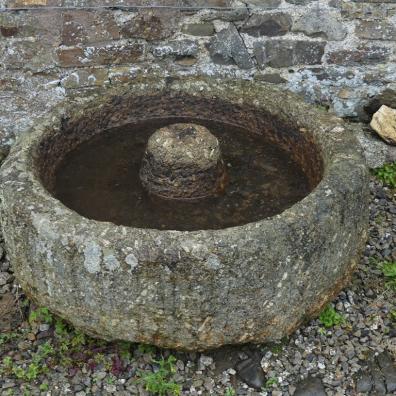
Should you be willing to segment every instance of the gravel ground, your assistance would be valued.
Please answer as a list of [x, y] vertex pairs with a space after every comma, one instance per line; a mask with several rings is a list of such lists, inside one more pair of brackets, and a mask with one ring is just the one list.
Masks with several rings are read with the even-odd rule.
[[7, 395], [138, 395], [149, 395], [145, 388], [149, 386], [161, 386], [165, 394], [180, 385], [181, 395], [294, 395], [323, 395], [396, 394], [396, 273], [394, 285], [390, 285], [391, 277], [385, 277], [381, 268], [381, 261], [396, 262], [396, 194], [373, 179], [370, 186], [372, 196], [369, 239], [363, 258], [349, 288], [343, 290], [331, 306], [336, 310], [328, 310], [342, 323], [326, 328], [319, 319], [313, 320], [290, 337], [277, 344], [255, 346], [229, 347], [203, 354], [161, 350], [148, 346], [123, 343], [108, 343], [87, 337], [70, 328], [45, 310], [39, 310], [24, 297], [14, 279], [6, 254], [1, 246], [0, 281], [0, 365], [0, 395]]

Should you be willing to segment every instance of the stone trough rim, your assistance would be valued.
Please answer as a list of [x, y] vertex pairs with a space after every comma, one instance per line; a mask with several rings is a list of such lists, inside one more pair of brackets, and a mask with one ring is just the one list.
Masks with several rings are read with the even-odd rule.
[[[317, 185], [303, 198], [278, 214], [251, 222], [235, 226], [226, 227], [222, 229], [207, 229], [190, 231], [186, 231], [137, 227], [131, 226], [117, 225], [108, 221], [101, 221], [86, 218], [68, 207], [50, 193], [45, 188], [36, 172], [31, 172], [32, 176], [31, 181], [41, 190], [42, 196], [49, 197], [54, 204], [59, 205], [62, 209], [70, 214], [79, 216], [97, 225], [101, 224], [105, 224], [117, 227], [124, 227], [130, 229], [153, 231], [163, 234], [168, 232], [186, 234], [191, 234], [203, 232], [215, 232], [224, 231], [230, 229], [239, 229], [244, 227], [249, 224], [255, 224], [263, 222], [270, 222], [275, 218], [281, 219], [285, 213], [285, 215], [292, 211], [301, 204], [305, 204], [311, 202], [325, 187], [327, 191], [331, 186], [325, 185], [332, 174], [331, 170], [331, 166], [324, 161], [324, 167], [321, 179]], [[30, 153], [31, 149], [25, 150], [25, 146], [30, 146], [37, 140], [41, 140], [47, 133], [47, 128], [55, 122], [56, 127], [65, 114], [69, 113], [70, 109], [75, 110], [74, 105], [60, 103], [53, 108], [51, 115], [41, 117], [39, 122], [35, 125], [26, 129], [12, 147], [9, 154], [4, 163], [9, 159], [15, 156], [17, 151], [22, 152], [22, 157], [30, 166], [34, 163], [27, 157]], [[330, 143], [340, 139], [339, 134], [355, 134], [355, 132], [343, 119], [327, 113], [324, 118], [333, 123], [328, 131], [322, 133], [328, 133], [327, 139]], [[316, 108], [309, 105], [299, 96], [293, 93], [284, 91], [268, 83], [260, 83], [264, 86], [267, 86], [276, 91], [281, 95], [285, 94], [294, 97], [296, 101], [296, 106], [305, 106], [309, 113], [315, 112], [322, 117], [325, 115]], [[348, 158], [345, 155], [346, 150], [340, 150], [331, 154], [331, 163], [336, 157], [345, 164], [350, 163], [352, 157]], [[363, 155], [361, 150], [357, 145], [355, 148], [355, 158]], [[227, 81], [229, 85], [234, 80], [222, 79], [215, 79], [218, 81]], [[145, 83], [149, 83], [152, 81], [148, 78], [144, 78]], [[127, 93], [129, 89], [122, 88], [121, 92]], [[180, 78], [181, 81], [186, 81], [190, 78]], [[114, 89], [114, 93], [119, 93], [120, 90]], [[315, 142], [319, 148], [321, 142]], [[357, 164], [353, 161], [352, 169]], [[352, 139], [357, 143], [356, 139], [353, 135]], [[344, 135], [341, 140], [346, 140]], [[334, 173], [338, 174], [339, 169]], [[356, 162], [363, 162], [359, 160]]]
[[[312, 217], [312, 212], [317, 216], [332, 216], [331, 209], [324, 213], [317, 205], [318, 201], [325, 201], [330, 208], [333, 194], [341, 194], [340, 185], [344, 184], [343, 188], [351, 188], [349, 184], [351, 173], [367, 174], [367, 170], [362, 155], [352, 131], [344, 121], [336, 117], [313, 108], [296, 95], [275, 88], [269, 84], [261, 84], [265, 88], [279, 94], [279, 98], [293, 99], [293, 105], [299, 117], [299, 123], [303, 119], [309, 121], [313, 119], [320, 120], [321, 131], [316, 131], [317, 145], [322, 149], [323, 173], [320, 182], [307, 196], [279, 214], [250, 223], [216, 230], [211, 229], [190, 231], [166, 230], [120, 226], [110, 222], [88, 219], [80, 215], [55, 198], [46, 190], [32, 166], [34, 159], [30, 156], [35, 146], [46, 134], [49, 126], [60, 127], [62, 116], [75, 107], [74, 105], [67, 106], [60, 104], [45, 118], [21, 137], [12, 148], [0, 172], [3, 183], [1, 190], [1, 201], [12, 195], [19, 209], [28, 214], [33, 211], [28, 207], [35, 204], [36, 228], [51, 238], [51, 227], [55, 227], [57, 235], [67, 235], [71, 226], [77, 231], [105, 239], [107, 235], [125, 241], [162, 238], [162, 244], [175, 239], [179, 244], [188, 239], [198, 243], [203, 239], [210, 245], [219, 240], [236, 232], [254, 235], [262, 230], [279, 229], [279, 224], [297, 224], [307, 217]], [[182, 78], [179, 80], [175, 79], [167, 89], [179, 90], [178, 84], [187, 84], [190, 80], [192, 85], [197, 84], [227, 84], [227, 90], [231, 85], [246, 86], [253, 83], [246, 81], [235, 81], [194, 78]], [[185, 349], [204, 349], [218, 346], [200, 342], [182, 345], [171, 343], [157, 343], [152, 338], [138, 340], [140, 342], [153, 343], [161, 346]], [[70, 321], [78, 327], [83, 325], [60, 310], [47, 297], [43, 297], [39, 302]], [[314, 310], [307, 313], [307, 318], [317, 313], [329, 298], [328, 294], [319, 302]], [[127, 93], [129, 88], [110, 89], [106, 94]], [[104, 272], [103, 266], [99, 268], [86, 268], [91, 275]], [[18, 183], [13, 183], [6, 177], [14, 171], [18, 175]], [[289, 325], [288, 334], [301, 323], [301, 317]], [[137, 81], [134, 85], [151, 83], [149, 79], [145, 79], [141, 82]], [[22, 287], [29, 289], [26, 279], [21, 279]], [[338, 286], [339, 290], [349, 280], [345, 278]], [[235, 343], [243, 343], [255, 340], [248, 338]], [[101, 334], [101, 338], [112, 339], [108, 334]], [[89, 333], [96, 335], [93, 329], [85, 329]], [[20, 191], [22, 185], [29, 188]], [[303, 123], [299, 128], [308, 128]], [[331, 152], [324, 151], [331, 146]], [[40, 210], [36, 204], [43, 206]], [[357, 264], [352, 262], [351, 268]], [[139, 264], [139, 258], [134, 257]], [[297, 117], [295, 112], [292, 117]], [[155, 79], [154, 84], [159, 82]]]

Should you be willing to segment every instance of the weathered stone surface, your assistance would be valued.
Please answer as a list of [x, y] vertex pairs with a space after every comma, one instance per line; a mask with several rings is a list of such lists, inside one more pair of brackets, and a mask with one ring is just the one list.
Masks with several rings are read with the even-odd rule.
[[121, 31], [122, 37], [129, 38], [141, 38], [149, 41], [158, 40], [162, 40], [171, 36], [176, 29], [178, 18], [177, 12], [171, 10], [161, 9], [163, 10], [145, 11], [140, 11], [138, 15], [134, 18], [125, 20], [121, 27]]
[[267, 36], [280, 36], [285, 34], [291, 29], [292, 21], [290, 15], [283, 13], [268, 13], [264, 14], [256, 14], [250, 17], [246, 23], [241, 27], [240, 32], [245, 33], [249, 35], [254, 37]]
[[19, 69], [27, 71], [40, 72], [53, 68], [56, 64], [56, 54], [53, 47], [44, 42], [40, 42], [35, 39], [31, 40], [23, 40], [15, 42], [11, 48], [0, 42], [0, 65], [1, 63], [6, 70], [17, 70]]
[[373, 20], [375, 21], [366, 20], [359, 23], [356, 28], [356, 35], [361, 38], [365, 39], [374, 40], [396, 40], [396, 24], [384, 21]]
[[282, 77], [280, 76], [282, 75], [275, 73], [271, 73], [273, 74], [269, 74], [257, 75], [256, 74], [255, 79], [259, 81], [264, 81], [269, 83], [278, 84], [285, 83], [287, 80]]
[[391, 163], [396, 161], [396, 147], [388, 144], [378, 137], [378, 135], [367, 126], [357, 124], [356, 128], [354, 132], [359, 142], [363, 149], [367, 164], [371, 168], [375, 168], [380, 167], [387, 163]]
[[[303, 320], [316, 314], [347, 283], [366, 241], [368, 193], [368, 173], [350, 127], [340, 119], [306, 104], [295, 95], [280, 90], [273, 86], [249, 81], [192, 78], [152, 79], [136, 78], [133, 84], [108, 90], [106, 94], [94, 96], [83, 104], [79, 96], [67, 108], [61, 104], [25, 133], [12, 148], [0, 171], [0, 210], [7, 251], [19, 282], [27, 294], [83, 331], [108, 339], [122, 339], [182, 349], [206, 349], [234, 343], [261, 342], [278, 339], [295, 330]], [[238, 123], [259, 133], [266, 131], [266, 136], [286, 149], [292, 147], [292, 154], [316, 187], [307, 197], [279, 215], [253, 223], [225, 229], [184, 232], [131, 228], [87, 219], [70, 210], [53, 197], [47, 190], [57, 162], [77, 144], [102, 131], [130, 120], [137, 120], [148, 115], [152, 117], [170, 115], [213, 117], [223, 122]]]
[[280, 40], [271, 40], [263, 43], [259, 42], [255, 43], [254, 47], [254, 51], [259, 67], [271, 66], [272, 67], [286, 67], [294, 65], [306, 64], [311, 65], [320, 64], [323, 56], [326, 43], [317, 41]]
[[281, 4], [281, 0], [247, 0], [245, 3], [250, 7], [257, 7], [261, 9], [271, 9], [276, 8]]
[[372, 377], [370, 373], [360, 373], [357, 378], [356, 385], [356, 391], [359, 393], [367, 393], [371, 391], [373, 387], [373, 381]]
[[66, 88], [78, 88], [96, 86], [102, 86], [108, 82], [108, 72], [106, 68], [86, 68], [82, 69], [77, 69], [70, 73], [61, 80], [61, 85]]
[[300, 382], [297, 386], [294, 396], [326, 396], [326, 393], [323, 385], [321, 380], [319, 378], [309, 377], [304, 380]]
[[0, 322], [0, 333], [7, 333], [12, 331], [23, 321], [23, 317], [18, 305], [15, 300], [15, 296], [11, 293], [6, 293], [0, 296], [0, 316], [2, 320]]
[[262, 389], [265, 384], [266, 379], [262, 368], [259, 361], [254, 360], [256, 359], [249, 358], [242, 361], [237, 364], [236, 369], [239, 376], [242, 380], [244, 382], [249, 386], [256, 389]]
[[195, 36], [210, 36], [214, 35], [215, 31], [214, 26], [212, 23], [189, 23], [191, 24], [184, 25], [182, 29], [183, 33]]
[[370, 102], [365, 106], [365, 110], [370, 117], [383, 105], [385, 105], [392, 108], [396, 108], [396, 84], [393, 84], [370, 100]]
[[105, 65], [129, 63], [136, 61], [143, 53], [144, 48], [142, 44], [117, 41], [119, 42], [112, 43], [105, 45], [78, 47], [59, 47], [58, 52], [57, 51], [60, 66], [67, 67]]
[[310, 10], [294, 22], [293, 27], [293, 31], [302, 32], [309, 36], [316, 37], [322, 37], [328, 40], [343, 40], [347, 34], [347, 30], [340, 19], [340, 14], [333, 11], [324, 10], [320, 8], [321, 9]]
[[387, 143], [396, 145], [396, 110], [384, 105], [382, 105], [378, 111], [374, 114], [372, 119], [370, 125]]
[[[257, 73], [256, 62], [249, 59], [257, 40], [243, 32], [242, 38], [247, 49], [237, 50], [242, 54], [237, 63], [230, 55], [216, 55], [217, 62], [213, 62], [206, 49], [214, 32], [227, 28], [229, 21], [239, 30], [250, 20], [265, 18], [264, 14], [281, 14], [290, 15], [298, 29], [289, 31], [286, 37], [294, 41], [304, 41], [303, 34], [328, 38], [330, 42], [326, 45], [320, 65], [327, 70], [318, 79], [306, 73], [311, 64], [304, 64], [288, 76], [288, 88], [301, 93], [308, 99], [325, 105], [329, 104], [340, 116], [355, 117], [367, 121], [362, 109], [373, 96], [378, 94], [394, 81], [396, 72], [393, 51], [396, 2], [328, 0], [315, 1], [293, 0], [286, 2], [279, 0], [260, 0], [242, 1], [211, 0], [210, 5], [238, 7], [231, 9], [191, 9], [175, 10], [164, 7], [147, 9], [133, 8], [127, 9], [117, 8], [104, 10], [90, 9], [49, 9], [45, 7], [34, 10], [0, 13], [0, 67], [14, 78], [25, 82], [21, 85], [38, 97], [48, 96], [45, 86], [36, 85], [34, 76], [41, 75], [51, 76], [55, 82], [74, 72], [75, 67], [130, 66], [131, 71], [114, 78], [111, 82], [124, 83], [137, 73], [172, 75], [181, 73], [227, 76], [234, 78], [250, 78]], [[24, 118], [23, 122], [17, 121], [17, 113], [10, 111], [7, 102], [21, 101], [20, 97], [25, 97], [24, 88], [19, 88], [17, 92], [10, 94], [19, 98], [1, 98], [0, 118], [5, 134], [18, 133], [19, 126], [35, 117], [42, 107], [39, 102], [34, 100], [26, 107], [18, 106], [19, 119]], [[195, 34], [200, 48], [195, 56], [171, 55], [171, 60], [152, 56], [151, 48], [187, 38], [193, 39]], [[78, 48], [92, 47], [99, 51], [108, 46], [115, 46], [114, 52], [109, 51], [107, 59], [85, 57]], [[142, 46], [141, 55], [119, 58], [119, 47], [124, 44]], [[340, 103], [337, 93], [342, 85], [348, 86], [353, 96]], [[123, 6], [148, 5], [146, 0], [123, 0]], [[190, 7], [197, 6], [197, 1], [187, 0], [177, 2], [180, 6]], [[272, 29], [266, 24], [253, 26], [254, 34], [261, 34], [260, 29]], [[175, 5], [173, 0], [158, 0], [155, 5], [164, 6]], [[63, 52], [70, 61], [58, 62], [58, 54]], [[273, 27], [279, 34], [283, 34], [282, 24], [275, 23]], [[51, 5], [64, 5], [61, 0], [49, 0]], [[347, 31], [343, 43], [331, 42], [338, 39]], [[99, 0], [90, 0], [89, 4], [99, 5]], [[81, 83], [82, 94], [89, 93]], [[279, 58], [286, 56], [280, 48]], [[361, 37], [355, 36], [354, 25], [356, 30]], [[208, 1], [198, 4], [209, 6]], [[282, 76], [286, 78], [286, 71], [282, 70]], [[240, 42], [238, 37], [229, 40]], [[260, 36], [263, 41], [270, 36]], [[59, 88], [56, 96], [63, 94]], [[87, 62], [81, 65], [79, 58]], [[272, 75], [280, 70], [271, 70]], [[75, 52], [78, 59], [72, 59]]]
[[8, 27], [4, 26], [0, 26], [0, 32], [3, 37], [11, 37], [15, 36], [18, 32], [18, 28], [16, 26]]
[[227, 29], [223, 29], [212, 38], [208, 46], [209, 53], [214, 63], [226, 65], [235, 64], [243, 69], [248, 69], [253, 67], [254, 63], [251, 58], [243, 41], [234, 25], [230, 25]]
[[316, 0], [286, 0], [286, 2], [297, 5], [305, 5], [313, 2], [314, 1], [318, 1]]
[[206, 13], [201, 17], [202, 21], [209, 21], [220, 20], [228, 22], [232, 22], [241, 21], [245, 20], [249, 15], [248, 8], [240, 7], [236, 9], [222, 10], [211, 10]]
[[198, 199], [210, 196], [214, 196], [225, 188], [226, 172], [220, 149], [219, 141], [207, 128], [200, 125], [189, 123], [180, 123], [167, 126], [158, 130], [149, 138], [140, 170], [140, 178], [143, 185], [151, 194], [170, 199]]
[[68, 11], [63, 14], [63, 22], [61, 36], [63, 45], [70, 46], [80, 44], [89, 44], [120, 39], [120, 33], [113, 14], [106, 12], [96, 12], [81, 10], [77, 11]]
[[198, 43], [196, 41], [188, 40], [181, 40], [177, 41], [169, 41], [165, 44], [154, 46], [151, 50], [154, 56], [158, 57], [175, 56], [193, 56], [197, 54], [199, 49]]
[[396, 390], [396, 365], [390, 355], [386, 352], [383, 352], [376, 357], [371, 358], [367, 367], [358, 372], [356, 382], [356, 389], [358, 393], [371, 394], [370, 392], [376, 395], [394, 394]]
[[391, 53], [390, 49], [386, 47], [370, 46], [372, 47], [360, 47], [354, 50], [353, 49], [347, 50], [340, 50], [328, 53], [327, 58], [327, 62], [331, 64], [348, 65], [364, 65], [368, 64], [384, 62], [388, 61]]
[[396, 392], [396, 365], [391, 356], [387, 352], [383, 352], [377, 356], [377, 363], [381, 370], [385, 383], [386, 389], [389, 394]]

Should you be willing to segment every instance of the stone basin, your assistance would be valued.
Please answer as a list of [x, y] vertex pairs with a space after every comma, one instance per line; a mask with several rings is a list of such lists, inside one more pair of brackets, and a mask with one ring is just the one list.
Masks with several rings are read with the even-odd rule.
[[[306, 320], [312, 317], [348, 283], [365, 243], [368, 224], [368, 172], [353, 132], [341, 119], [305, 103], [297, 96], [262, 83], [191, 77], [173, 79], [141, 79], [130, 85], [109, 89], [103, 94], [83, 103], [58, 106], [40, 123], [27, 130], [13, 147], [1, 170], [1, 221], [8, 254], [23, 290], [40, 305], [45, 306], [86, 333], [109, 340], [119, 339], [187, 350], [203, 350], [228, 344], [257, 343], [277, 340], [291, 333]], [[109, 129], [144, 118], [157, 118], [166, 115], [215, 119], [243, 126], [288, 151], [304, 172], [313, 190], [301, 200], [277, 215], [233, 227], [190, 231], [166, 230], [132, 227], [89, 219], [68, 208], [51, 194], [55, 171], [61, 159], [80, 144]]]

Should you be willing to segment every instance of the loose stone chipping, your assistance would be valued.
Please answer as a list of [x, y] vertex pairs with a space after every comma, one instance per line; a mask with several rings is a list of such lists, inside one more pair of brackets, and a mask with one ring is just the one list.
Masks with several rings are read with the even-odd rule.
[[[86, 333], [109, 339], [123, 339], [181, 349], [198, 350], [230, 344], [276, 340], [293, 331], [308, 317], [313, 315], [347, 283], [366, 238], [367, 170], [349, 126], [338, 118], [311, 107], [292, 94], [283, 92], [269, 84], [200, 78], [184, 78], [167, 80], [142, 78], [127, 87], [112, 90], [91, 102], [57, 110], [50, 114], [46, 123], [38, 125], [18, 141], [1, 169], [1, 217], [7, 248], [17, 278], [28, 295], [68, 320]], [[271, 120], [268, 136], [276, 143], [289, 148], [316, 188], [305, 199], [273, 218], [226, 229], [183, 232], [123, 227], [87, 219], [66, 208], [43, 187], [43, 182], [50, 191], [51, 175], [57, 161], [76, 144], [103, 130], [142, 116], [146, 110], [152, 115], [182, 111], [184, 115], [216, 116], [229, 122], [238, 122], [254, 130], [266, 120]], [[52, 255], [49, 261], [35, 244], [49, 246]]]

